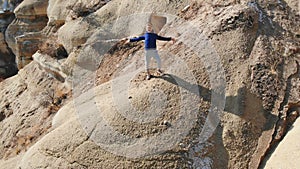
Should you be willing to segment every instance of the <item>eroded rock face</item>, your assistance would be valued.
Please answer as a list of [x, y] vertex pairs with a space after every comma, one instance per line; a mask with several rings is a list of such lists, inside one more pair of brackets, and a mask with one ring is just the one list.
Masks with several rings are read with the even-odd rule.
[[48, 21], [47, 12], [48, 1], [36, 0], [35, 1], [25, 0], [14, 10], [16, 18], [13, 23], [9, 25], [5, 34], [6, 40], [13, 53], [16, 55], [16, 61], [19, 69], [23, 68], [24, 66], [32, 61], [32, 56], [37, 50], [40, 43], [43, 38], [38, 32], [42, 30], [46, 25]]
[[[46, 72], [39, 68], [38, 63], [31, 63], [31, 65], [26, 68], [19, 71], [18, 75], [5, 80], [1, 84], [1, 94], [3, 99], [1, 99], [1, 108], [0, 112], [1, 120], [1, 135], [4, 136], [0, 138], [2, 143], [0, 147], [0, 155], [2, 159], [7, 159], [25, 151], [47, 132], [51, 126], [51, 118], [58, 110], [68, 91], [61, 83], [50, 76]], [[43, 89], [47, 88], [47, 90]]]
[[[63, 44], [67, 51], [70, 52], [75, 48], [85, 43], [88, 38], [100, 27], [111, 23], [118, 18], [124, 20], [123, 26], [126, 27], [132, 26], [139, 30], [135, 32], [117, 32], [121, 34], [128, 36], [136, 34], [141, 34], [148, 19], [150, 13], [154, 11], [165, 14], [175, 16], [179, 8], [182, 8], [188, 4], [187, 1], [174, 2], [165, 0], [158, 3], [155, 1], [149, 1], [145, 2], [137, 1], [130, 1], [128, 0], [120, 2], [118, 1], [112, 1], [98, 10], [99, 6], [99, 3], [104, 5], [106, 1], [98, 1], [98, 5], [94, 5], [82, 3], [78, 3], [72, 6], [73, 13], [70, 17], [76, 18], [79, 17], [79, 19], [67, 21], [58, 31], [58, 38], [59, 42]], [[133, 19], [127, 20], [124, 18], [133, 18], [134, 15], [131, 9], [135, 9], [134, 13], [136, 13], [139, 21]], [[83, 14], [80, 14], [80, 10], [85, 10], [88, 12], [83, 12]], [[91, 1], [96, 4], [97, 4], [97, 1]], [[141, 17], [143, 13], [144, 17]], [[78, 36], [73, 36], [75, 34]]]
[[6, 78], [16, 74], [17, 72], [17, 67], [15, 63], [15, 56], [12, 52], [10, 48], [8, 46], [6, 42], [5, 36], [5, 32], [7, 28], [7, 27], [13, 20], [15, 18], [13, 13], [11, 12], [0, 13], [1, 26], [0, 24], [0, 56], [1, 54], [0, 61], [0, 77], [2, 78]]
[[287, 5], [295, 11], [298, 12], [299, 16], [300, 14], [300, 5], [299, 1], [295, 0], [286, 0], [285, 2], [283, 1], [282, 3], [287, 3]]
[[[13, 79], [9, 79], [1, 83], [3, 99], [0, 120], [3, 136], [0, 141], [5, 143], [0, 149], [0, 156], [9, 158], [0, 161], [0, 165], [9, 168], [124, 168], [254, 168], [262, 167], [262, 160], [268, 152], [271, 146], [282, 138], [290, 125], [288, 121], [294, 121], [299, 115], [299, 48], [299, 39], [297, 33], [300, 23], [296, 13], [287, 6], [291, 3], [257, 1], [249, 3], [245, 1], [226, 1], [218, 0], [189, 3], [181, 1], [144, 1], [134, 0], [122, 1], [117, 0], [107, 3], [103, 1], [79, 1], [54, 1], [50, 1], [47, 11], [50, 18], [48, 27], [53, 26], [57, 28], [58, 39], [70, 55], [67, 59], [60, 59], [38, 53], [34, 55], [35, 60], [26, 67]], [[175, 19], [167, 24], [159, 34], [166, 36], [171, 36], [177, 39], [177, 43], [157, 43], [167, 76], [160, 76], [151, 70], [155, 77], [148, 81], [144, 80], [146, 74], [144, 70], [144, 51], [142, 43], [127, 43], [117, 40], [123, 35], [134, 35], [142, 33], [148, 15], [142, 15], [154, 11], [171, 14]], [[220, 122], [208, 115], [213, 104], [212, 94], [216, 94], [220, 105], [224, 101], [224, 111], [219, 112]], [[65, 78], [73, 83], [72, 93], [74, 100], [69, 99], [70, 103], [59, 109], [67, 92]], [[224, 86], [224, 97], [219, 96], [218, 91], [213, 88], [215, 79], [221, 80]], [[24, 41], [36, 38], [38, 33], [24, 35]], [[54, 78], [45, 78], [49, 73], [64, 79], [59, 81]], [[167, 137], [159, 137], [168, 131], [177, 131]], [[139, 16], [138, 20], [133, 17], [128, 21], [122, 16]], [[207, 117], [209, 117], [207, 129], [202, 133]], [[52, 90], [59, 88], [58, 95], [52, 95]], [[146, 142], [136, 150], [135, 145], [144, 141]], [[169, 139], [178, 136], [182, 138], [173, 144], [174, 139]], [[194, 118], [176, 123], [194, 114]], [[42, 101], [28, 102], [28, 98], [33, 98]], [[150, 156], [139, 158], [132, 158], [142, 154]], [[207, 133], [211, 133], [206, 140], [201, 141]], [[111, 25], [110, 30], [106, 27], [102, 30], [105, 24]], [[192, 127], [185, 133], [186, 128], [190, 123]], [[75, 11], [79, 7], [84, 7], [82, 11]], [[218, 125], [210, 132], [210, 126]], [[158, 139], [150, 144], [147, 140]], [[188, 114], [181, 116], [181, 110]], [[211, 70], [222, 71], [214, 74]], [[168, 151], [162, 151], [164, 147], [168, 147]], [[158, 150], [163, 152], [150, 154]], [[128, 106], [127, 102], [136, 109]]]
[[68, 1], [50, 0], [49, 3], [47, 10], [48, 17], [49, 19], [49, 23], [60, 25], [64, 24], [66, 20], [71, 19], [75, 19], [79, 17], [85, 16], [94, 12], [100, 8], [108, 2], [110, 1], [108, 0], [94, 0], [90, 1], [84, 0], [80, 1], [72, 0]]
[[63, 61], [64, 60], [59, 61], [52, 57], [48, 55], [44, 54], [44, 55], [37, 52], [32, 56], [35, 62], [37, 62], [42, 69], [54, 76], [54, 77], [62, 82], [65, 82], [65, 80], [67, 77], [67, 75], [61, 70], [63, 69], [61, 65], [61, 64]]
[[[55, 120], [53, 124], [54, 130], [32, 147], [22, 157], [21, 163], [17, 167], [27, 168], [46, 167], [56, 168], [60, 167], [67, 168], [73, 167], [74, 168], [112, 168], [116, 166], [121, 166], [127, 168], [139, 167], [142, 168], [158, 168], [161, 166], [168, 168], [187, 167], [187, 162], [181, 161], [173, 162], [174, 159], [180, 158], [180, 153], [170, 152], [163, 155], [158, 155], [154, 157], [147, 158], [144, 160], [134, 160], [117, 156], [102, 148], [89, 138], [93, 132], [89, 134], [82, 128], [82, 121], [78, 120], [77, 108], [89, 110], [88, 111], [80, 113], [79, 117], [89, 121], [94, 121], [87, 127], [92, 127], [97, 120], [102, 119], [93, 117], [93, 113], [97, 113], [97, 109], [94, 109], [95, 104], [89, 101], [97, 99], [97, 104], [109, 101], [113, 99], [110, 93], [111, 88], [109, 83], [100, 86], [85, 93], [76, 106], [72, 103], [67, 105], [55, 116]], [[115, 113], [115, 108], [105, 104], [103, 108], [107, 108], [105, 114], [111, 111]], [[106, 97], [99, 97], [93, 94], [95, 91]], [[94, 134], [98, 133], [101, 128], [97, 128]], [[159, 128], [164, 128], [164, 126], [152, 126]], [[151, 149], [151, 145], [144, 145], [148, 148]], [[44, 163], [36, 163], [42, 159]], [[138, 93], [133, 93], [133, 97], [137, 94]], [[135, 154], [135, 150], [130, 153]], [[134, 124], [125, 124], [129, 126]], [[61, 151], [62, 148], [66, 151]], [[98, 137], [96, 135], [92, 137]]]

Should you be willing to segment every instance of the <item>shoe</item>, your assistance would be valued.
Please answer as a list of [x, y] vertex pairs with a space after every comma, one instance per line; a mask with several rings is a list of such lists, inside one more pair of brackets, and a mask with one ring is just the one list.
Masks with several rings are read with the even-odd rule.
[[165, 74], [159, 69], [158, 68], [157, 73], [161, 76], [163, 76]]
[[146, 78], [146, 80], [150, 80], [151, 79], [151, 75], [147, 75]]

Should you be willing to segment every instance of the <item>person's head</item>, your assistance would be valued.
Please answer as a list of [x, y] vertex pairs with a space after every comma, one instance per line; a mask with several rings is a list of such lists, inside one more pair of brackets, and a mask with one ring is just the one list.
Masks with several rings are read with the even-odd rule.
[[147, 23], [146, 27], [146, 31], [149, 32], [153, 32], [152, 24], [151, 23]]

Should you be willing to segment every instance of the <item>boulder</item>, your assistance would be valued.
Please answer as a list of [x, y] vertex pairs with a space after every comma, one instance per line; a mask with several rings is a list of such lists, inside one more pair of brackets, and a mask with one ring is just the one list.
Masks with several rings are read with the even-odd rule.
[[43, 16], [47, 14], [46, 8], [47, 10], [48, 3], [47, 1], [39, 0], [25, 0], [19, 5], [18, 5], [14, 11], [16, 18], [33, 17]]
[[67, 76], [62, 70], [61, 63], [62, 61], [60, 62], [54, 58], [53, 58], [50, 56], [45, 54], [41, 54], [37, 52], [32, 56], [34, 61], [38, 63], [41, 68], [42, 66], [42, 69], [49, 73], [57, 79], [63, 82], [65, 82], [65, 80], [67, 77]]
[[33, 1], [28, 0], [24, 0], [20, 5], [18, 5], [14, 12], [15, 12], [16, 18], [13, 23], [9, 25], [5, 33], [6, 42], [16, 56], [16, 60], [18, 64], [19, 69], [23, 68], [26, 64], [30, 63], [32, 59], [32, 54], [34, 54], [37, 50], [41, 40], [43, 37], [38, 32], [42, 30], [46, 25], [48, 21], [47, 15], [47, 11], [48, 1], [37, 0]]
[[64, 24], [66, 20], [70, 19], [74, 18], [73, 19], [87, 15], [91, 13], [100, 8], [108, 2], [108, 0], [91, 0], [93, 1], [83, 0], [79, 1], [75, 0], [64, 1], [54, 0], [50, 0], [48, 5], [47, 12], [49, 20], [49, 24], [62, 25]]

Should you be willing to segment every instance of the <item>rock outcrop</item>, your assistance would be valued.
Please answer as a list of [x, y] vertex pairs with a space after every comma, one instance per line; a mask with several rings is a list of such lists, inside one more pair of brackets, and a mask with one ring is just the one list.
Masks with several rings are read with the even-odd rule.
[[[164, 0], [159, 3], [155, 1], [125, 0], [62, 1], [52, 0], [46, 2], [25, 0], [16, 10], [16, 20], [10, 25], [6, 34], [9, 46], [17, 56], [25, 56], [33, 60], [30, 64], [18, 62], [20, 68], [26, 65], [17, 75], [0, 83], [0, 91], [3, 98], [0, 103], [0, 123], [1, 129], [0, 166], [6, 168], [153, 168], [262, 168], [272, 165], [265, 161], [283, 138], [299, 115], [299, 63], [300, 49], [299, 28], [300, 24], [299, 15], [293, 0], [271, 2], [236, 0], [228, 1], [214, 0], [197, 2]], [[176, 38], [176, 43], [164, 42], [157, 43], [166, 75], [161, 76], [151, 69], [152, 79], [145, 81], [143, 42], [127, 43], [120, 38], [141, 35], [144, 31], [144, 27], [153, 12], [167, 17], [167, 23], [159, 34]], [[29, 21], [40, 25], [33, 29], [26, 25]], [[36, 22], [29, 18], [33, 16], [40, 18]], [[47, 44], [41, 47], [38, 44], [47, 40]], [[32, 49], [21, 47], [33, 44]], [[271, 156], [270, 160], [277, 159]]]
[[[91, 5], [94, 3], [95, 4], [103, 2], [104, 1], [92, 1], [93, 3], [84, 5], [84, 3], [79, 3], [72, 6], [72, 11], [75, 12], [80, 13], [80, 10], [89, 9], [84, 15], [80, 14], [76, 14], [74, 18], [80, 17], [78, 19], [74, 19], [67, 22], [61, 28], [58, 32], [58, 36], [59, 42], [61, 42], [69, 53], [75, 48], [85, 43], [88, 38], [94, 33], [96, 29], [101, 28], [101, 26], [106, 26], [118, 18], [121, 18], [124, 22], [124, 27], [131, 26], [135, 28], [131, 30], [139, 29], [135, 32], [117, 32], [120, 34], [126, 35], [141, 34], [145, 24], [147, 20], [148, 14], [154, 11], [161, 13], [166, 13], [170, 15], [176, 15], [179, 8], [183, 8], [187, 3], [187, 1], [174, 2], [165, 0], [159, 3], [156, 3], [152, 1], [147, 1], [143, 2], [137, 1], [132, 1], [126, 0], [121, 2], [117, 1], [112, 1], [98, 10], [99, 5]], [[134, 18], [134, 13], [142, 13], [145, 15], [137, 15], [139, 18], [139, 20], [129, 20]], [[75, 34], [78, 36], [73, 36]], [[134, 12], [131, 11], [134, 9]]]
[[5, 34], [6, 40], [13, 53], [16, 55], [16, 61], [19, 69], [23, 68], [26, 65], [32, 61], [32, 56], [38, 49], [38, 47], [44, 38], [40, 32], [46, 25], [48, 21], [47, 12], [48, 1], [36, 0], [33, 1], [29, 0], [24, 0], [14, 11], [16, 18], [8, 27]]
[[299, 132], [300, 123], [299, 125], [299, 119], [297, 119], [297, 120], [293, 126], [293, 127], [286, 136], [284, 140], [280, 143], [270, 158], [267, 162], [265, 167], [266, 169], [279, 168], [289, 168], [294, 169], [298, 168], [299, 164], [299, 144], [297, 143], [300, 135]]
[[69, 89], [63, 84], [41, 69], [39, 69], [38, 63], [31, 63], [31, 65], [19, 71], [18, 75], [5, 80], [6, 81], [1, 82], [1, 94], [3, 97], [1, 101], [0, 119], [1, 123], [1, 140], [0, 153], [1, 159], [5, 159], [16, 156], [16, 155], [25, 151], [48, 132], [51, 127], [51, 120], [53, 116], [58, 110], [66, 97]]
[[66, 82], [65, 81], [67, 77], [67, 76], [65, 72], [63, 72], [62, 64], [61, 63], [65, 60], [58, 60], [48, 55], [44, 54], [44, 55], [37, 52], [32, 56], [34, 61], [38, 63], [41, 68], [42, 66], [42, 69], [54, 76], [54, 77], [62, 82]]
[[13, 13], [11, 12], [5, 12], [0, 14], [1, 25], [0, 26], [0, 56], [1, 54], [0, 61], [0, 78], [6, 78], [15, 75], [17, 72], [17, 67], [15, 63], [15, 56], [12, 52], [10, 48], [8, 46], [6, 42], [5, 36], [5, 32], [7, 28], [7, 27], [13, 20], [15, 18]]

